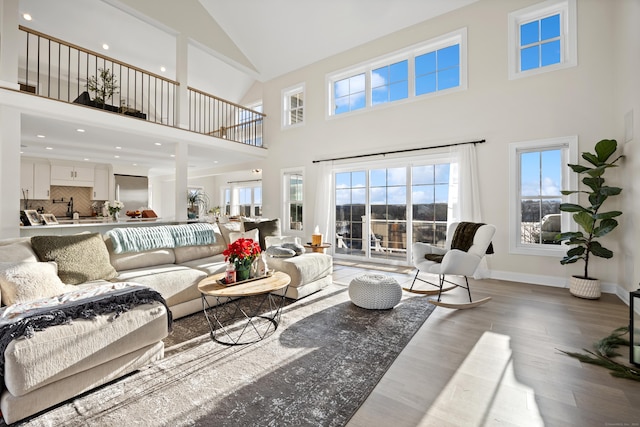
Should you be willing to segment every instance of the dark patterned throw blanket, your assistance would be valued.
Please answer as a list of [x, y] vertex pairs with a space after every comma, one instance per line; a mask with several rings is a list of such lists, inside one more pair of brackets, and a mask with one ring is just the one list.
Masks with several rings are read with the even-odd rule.
[[[457, 249], [466, 252], [470, 249], [473, 244], [474, 237], [476, 232], [485, 223], [460, 222], [456, 228], [451, 243], [451, 249]], [[441, 263], [444, 256], [444, 254], [426, 254], [425, 258], [430, 261]], [[494, 250], [491, 241], [486, 251], [486, 254], [493, 254]]]
[[75, 319], [90, 319], [103, 314], [112, 314], [112, 321], [122, 314], [137, 306], [154, 302], [159, 302], [166, 306], [169, 332], [172, 326], [172, 316], [164, 298], [157, 292], [147, 287], [130, 283], [111, 283], [90, 288], [83, 288], [51, 298], [36, 300], [26, 303], [13, 304], [0, 310], [0, 367], [0, 378], [4, 376], [4, 352], [11, 341], [23, 337], [27, 339], [33, 337], [34, 333], [53, 326], [71, 323]]

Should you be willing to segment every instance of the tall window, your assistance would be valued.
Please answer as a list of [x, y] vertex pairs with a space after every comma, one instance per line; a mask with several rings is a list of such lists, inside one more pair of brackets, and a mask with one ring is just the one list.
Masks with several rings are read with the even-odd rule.
[[291, 127], [303, 124], [304, 122], [304, 101], [305, 93], [304, 84], [283, 90], [283, 127]]
[[328, 76], [329, 88], [330, 116], [342, 114], [403, 100], [407, 100], [437, 92], [466, 89], [466, 28], [465, 28], [391, 54], [381, 58], [376, 58], [367, 63]]
[[562, 213], [558, 207], [566, 200], [560, 190], [574, 188], [574, 180], [567, 165], [575, 155], [577, 140], [573, 137], [529, 142], [510, 144], [511, 157], [511, 172], [513, 207], [510, 212], [513, 233], [511, 237], [511, 250], [516, 253], [530, 253], [553, 254], [558, 251], [564, 251], [559, 242], [555, 241], [557, 234], [568, 230], [570, 220], [566, 213]]
[[285, 223], [288, 230], [301, 231], [303, 230], [303, 195], [304, 191], [303, 182], [303, 174], [299, 171], [295, 171], [293, 172], [286, 172], [284, 176], [285, 214]]
[[444, 246], [448, 219], [450, 165], [447, 159], [432, 157], [414, 165], [364, 168], [335, 173], [335, 219], [336, 235], [335, 246], [337, 255], [351, 255], [368, 258], [404, 262], [409, 262], [411, 242], [419, 241]]
[[[239, 215], [249, 217], [258, 217], [262, 216], [262, 190], [261, 185], [254, 185], [256, 186], [244, 187], [238, 187], [231, 190], [230, 193], [233, 196], [231, 200], [231, 206], [235, 207], [235, 209], [230, 209], [233, 215]], [[225, 190], [225, 199], [227, 194]], [[225, 209], [226, 207], [226, 199], [225, 201]]]
[[509, 14], [509, 75], [511, 79], [577, 65], [577, 53], [576, 4], [575, 0], [549, 0]]
[[413, 242], [425, 242], [437, 246], [444, 247], [446, 238], [448, 211], [450, 163], [432, 165], [418, 166], [412, 168], [412, 187], [411, 187], [413, 218], [412, 224]]

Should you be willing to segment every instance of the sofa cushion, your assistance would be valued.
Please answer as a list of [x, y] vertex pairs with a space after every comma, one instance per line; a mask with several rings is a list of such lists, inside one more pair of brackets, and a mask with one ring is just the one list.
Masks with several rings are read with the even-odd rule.
[[214, 245], [204, 245], [192, 246], [178, 247], [173, 249], [175, 256], [175, 264], [182, 264], [188, 261], [211, 257], [222, 253], [222, 251], [227, 247], [220, 244]]
[[0, 261], [5, 262], [38, 262], [39, 260], [37, 255], [33, 250], [29, 239], [27, 240], [19, 240], [7, 245], [0, 245]]
[[259, 229], [259, 240], [261, 248], [264, 250], [266, 249], [265, 236], [280, 236], [281, 234], [280, 220], [278, 218], [271, 220], [266, 220], [255, 222], [243, 222], [244, 230], [246, 231], [255, 229]]
[[168, 335], [167, 326], [166, 309], [161, 303], [140, 305], [122, 313], [117, 317], [108, 314], [100, 315], [93, 319], [77, 319], [68, 324], [50, 327], [38, 332], [31, 339], [18, 339], [9, 343], [5, 352], [5, 385], [12, 395], [21, 396], [45, 385], [102, 364], [118, 357], [162, 340]]
[[279, 271], [286, 273], [291, 277], [291, 281], [288, 287], [299, 287], [326, 277], [332, 273], [332, 264], [333, 260], [330, 255], [318, 253], [307, 253], [303, 255], [287, 258], [271, 258], [267, 261], [269, 269]]
[[218, 254], [210, 257], [197, 259], [185, 262], [179, 265], [199, 270], [204, 272], [208, 275], [212, 275], [224, 272], [226, 268], [227, 264], [224, 260], [224, 255]]
[[31, 238], [31, 245], [41, 261], [55, 261], [58, 266], [58, 275], [63, 282], [69, 284], [77, 284], [92, 280], [103, 279], [108, 280], [117, 276], [116, 270], [110, 263], [109, 254], [104, 241], [99, 233], [89, 233], [85, 234], [58, 236], [35, 236]]
[[123, 271], [119, 272], [117, 277], [114, 281], [123, 282], [121, 281], [134, 282], [143, 285], [148, 286], [157, 291], [164, 297], [168, 306], [172, 306], [187, 301], [200, 298], [200, 294], [197, 288], [197, 283], [208, 275], [205, 272], [183, 266], [172, 264], [163, 264], [149, 267]]
[[301, 244], [300, 238], [295, 236], [265, 236], [265, 243], [267, 247], [272, 246], [283, 246], [284, 243], [294, 243]]
[[163, 264], [173, 264], [175, 261], [175, 256], [174, 249], [167, 248], [163, 249], [159, 249], [141, 252], [115, 254], [114, 251], [112, 242], [110, 237], [105, 236], [105, 244], [109, 252], [110, 262], [117, 271], [129, 270]]
[[36, 299], [52, 297], [63, 293], [68, 290], [67, 286], [61, 281], [57, 274], [57, 265], [53, 262], [33, 262], [11, 263], [0, 262], [0, 277], [1, 299], [3, 305], [10, 305], [16, 303], [20, 303]]

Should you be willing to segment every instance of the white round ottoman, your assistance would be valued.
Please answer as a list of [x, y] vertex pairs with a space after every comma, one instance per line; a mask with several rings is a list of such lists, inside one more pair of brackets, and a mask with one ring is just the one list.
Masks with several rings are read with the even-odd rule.
[[358, 306], [367, 309], [391, 309], [399, 302], [402, 296], [402, 291], [401, 287], [395, 279], [381, 274], [364, 274], [353, 279], [350, 283], [348, 290], [351, 301]]

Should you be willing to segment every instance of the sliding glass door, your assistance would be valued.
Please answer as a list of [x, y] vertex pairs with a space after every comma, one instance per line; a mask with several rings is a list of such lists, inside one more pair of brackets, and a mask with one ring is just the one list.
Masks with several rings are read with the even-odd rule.
[[446, 238], [449, 197], [450, 164], [441, 161], [437, 163], [381, 167], [377, 165], [371, 167], [335, 172], [335, 256], [391, 262], [398, 264], [410, 264], [410, 247], [413, 242], [420, 241], [443, 246]]

